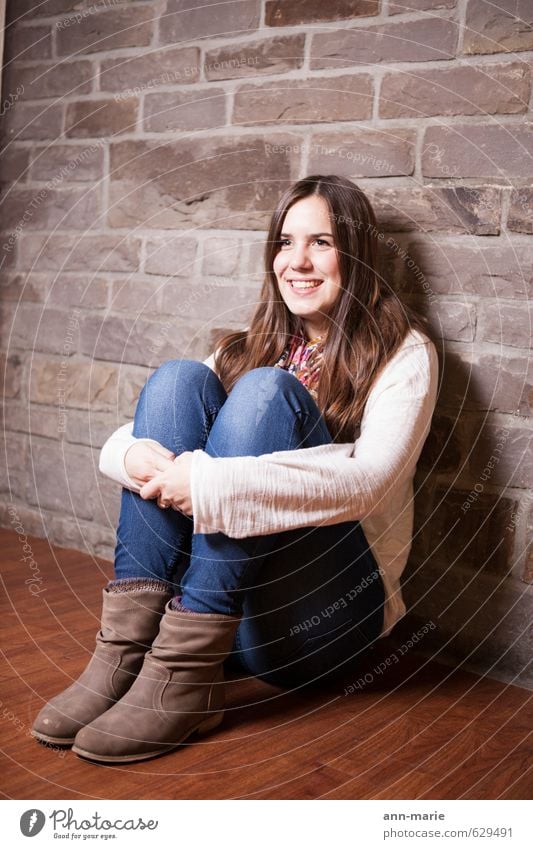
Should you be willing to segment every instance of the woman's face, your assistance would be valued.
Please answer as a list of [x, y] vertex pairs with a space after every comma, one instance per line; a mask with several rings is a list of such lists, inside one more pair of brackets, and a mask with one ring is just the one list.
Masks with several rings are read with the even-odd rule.
[[329, 208], [325, 200], [317, 196], [310, 196], [294, 203], [286, 214], [280, 236], [280, 247], [273, 264], [281, 296], [290, 312], [302, 318], [309, 339], [327, 332], [329, 322], [328, 315], [340, 294], [342, 287], [337, 255], [331, 228]]

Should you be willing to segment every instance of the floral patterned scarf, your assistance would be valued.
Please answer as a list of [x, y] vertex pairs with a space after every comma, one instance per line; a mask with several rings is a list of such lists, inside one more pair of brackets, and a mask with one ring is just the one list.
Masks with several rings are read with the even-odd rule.
[[275, 366], [282, 368], [295, 375], [300, 382], [306, 387], [316, 402], [317, 400], [318, 384], [325, 342], [325, 336], [319, 336], [309, 340], [305, 340], [297, 336], [292, 336], [287, 346]]

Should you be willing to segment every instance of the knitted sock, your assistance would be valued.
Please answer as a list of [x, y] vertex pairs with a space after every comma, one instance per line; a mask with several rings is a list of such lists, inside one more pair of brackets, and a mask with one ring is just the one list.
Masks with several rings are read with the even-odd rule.
[[174, 596], [171, 601], [170, 604], [171, 609], [180, 612], [188, 612], [192, 613], [193, 611], [181, 603], [181, 596]]
[[134, 592], [147, 591], [154, 591], [171, 592], [171, 585], [163, 580], [148, 578], [122, 578], [108, 583], [107, 590], [113, 593]]

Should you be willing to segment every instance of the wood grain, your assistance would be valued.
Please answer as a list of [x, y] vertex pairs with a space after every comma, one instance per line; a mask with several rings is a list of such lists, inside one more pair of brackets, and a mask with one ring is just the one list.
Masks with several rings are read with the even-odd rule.
[[[90, 765], [69, 752], [40, 747], [29, 735], [31, 724], [42, 703], [75, 679], [90, 658], [99, 621], [102, 588], [112, 573], [111, 564], [78, 552], [50, 546], [46, 540], [29, 539], [40, 574], [39, 594], [33, 595], [26, 581], [31, 575], [24, 562], [16, 533], [4, 530], [0, 534], [3, 553], [2, 581], [4, 589], [0, 622], [3, 651], [0, 671], [3, 797], [17, 799], [241, 799], [456, 799], [530, 798], [533, 787], [531, 723], [532, 692], [445, 666], [410, 653], [370, 686], [346, 695], [347, 680], [323, 687], [284, 691], [252, 678], [229, 672], [227, 710], [224, 724], [209, 737], [191, 741], [169, 755], [148, 762], [115, 767]], [[390, 650], [385, 639], [377, 649], [377, 658]]]

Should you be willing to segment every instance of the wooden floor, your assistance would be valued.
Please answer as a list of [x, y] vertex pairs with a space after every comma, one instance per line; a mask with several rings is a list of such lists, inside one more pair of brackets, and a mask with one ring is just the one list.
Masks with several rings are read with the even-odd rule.
[[[209, 737], [187, 745], [166, 756], [140, 764], [115, 767], [88, 764], [70, 751], [47, 749], [28, 736], [32, 721], [43, 702], [76, 678], [92, 652], [100, 612], [101, 590], [109, 575], [111, 565], [74, 551], [50, 547], [46, 541], [29, 538], [34, 564], [23, 560], [22, 545], [14, 532], [0, 531], [4, 595], [0, 624], [4, 651], [0, 673], [2, 753], [2, 796], [13, 799], [396, 799], [529, 799], [533, 788], [531, 722], [532, 692], [424, 660], [411, 652], [363, 690], [345, 695], [346, 682], [319, 690], [285, 692], [254, 679], [233, 680], [228, 686], [228, 708], [223, 725]], [[392, 647], [380, 640], [383, 658]]]

